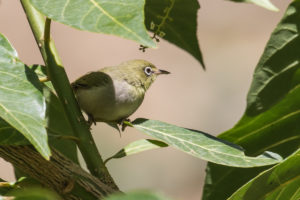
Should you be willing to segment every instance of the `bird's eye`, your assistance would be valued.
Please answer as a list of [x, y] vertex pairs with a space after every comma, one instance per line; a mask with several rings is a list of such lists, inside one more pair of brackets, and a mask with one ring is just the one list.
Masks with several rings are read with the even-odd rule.
[[145, 74], [148, 76], [150, 76], [152, 73], [153, 72], [151, 67], [147, 66], [149, 67], [145, 67], [144, 70]]

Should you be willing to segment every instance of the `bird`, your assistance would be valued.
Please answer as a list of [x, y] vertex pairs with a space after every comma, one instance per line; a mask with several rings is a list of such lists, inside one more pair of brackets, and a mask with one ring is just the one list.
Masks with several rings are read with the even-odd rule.
[[124, 130], [123, 123], [131, 115], [137, 110], [142, 103], [146, 92], [159, 75], [164, 74], [170, 74], [170, 72], [158, 68], [147, 60], [136, 59], [123, 62], [116, 66], [105, 67], [97, 71], [90, 72], [80, 77], [71, 84], [74, 93], [80, 107], [88, 116], [88, 124], [91, 128], [92, 124], [98, 122], [104, 122], [120, 131], [117, 125], [122, 125], [122, 130]]

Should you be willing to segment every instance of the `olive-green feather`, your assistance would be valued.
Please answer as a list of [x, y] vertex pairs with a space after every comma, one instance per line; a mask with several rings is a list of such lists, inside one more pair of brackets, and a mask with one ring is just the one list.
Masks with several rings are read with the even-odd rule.
[[112, 78], [111, 80], [110, 76], [105, 73], [100, 71], [95, 71], [97, 72], [91, 72], [87, 74], [86, 74], [79, 78], [74, 82], [71, 85], [73, 89], [77, 90], [78, 88], [87, 89], [94, 87], [104, 86], [109, 84], [112, 83]]

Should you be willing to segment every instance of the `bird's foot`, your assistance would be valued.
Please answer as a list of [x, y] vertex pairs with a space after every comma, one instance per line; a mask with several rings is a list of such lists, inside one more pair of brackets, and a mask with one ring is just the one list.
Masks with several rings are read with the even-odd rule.
[[121, 131], [120, 131], [118, 123], [112, 122], [107, 122], [107, 124], [115, 129], [119, 132], [120, 138], [121, 136]]
[[127, 126], [130, 126], [130, 122], [131, 122], [129, 118], [127, 119], [123, 119], [120, 123], [121, 128], [122, 132], [124, 131]]
[[87, 124], [90, 130], [91, 130], [91, 128], [92, 124], [96, 125], [96, 122], [93, 116], [94, 115], [88, 114], [86, 115], [88, 115], [88, 119]]
[[[108, 125], [116, 129], [116, 131], [117, 129], [121, 138], [121, 132], [125, 132], [124, 131], [127, 126], [132, 126], [130, 122], [130, 119], [123, 119], [121, 120], [120, 120], [116, 122], [106, 122]], [[121, 127], [121, 131], [120, 129]]]

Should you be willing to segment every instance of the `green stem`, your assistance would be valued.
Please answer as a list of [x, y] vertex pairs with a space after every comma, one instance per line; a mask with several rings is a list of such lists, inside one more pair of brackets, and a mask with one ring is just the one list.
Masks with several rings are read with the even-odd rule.
[[48, 71], [48, 77], [51, 81], [59, 98], [62, 103], [74, 133], [76, 137], [78, 137], [80, 141], [78, 146], [90, 172], [95, 176], [99, 178], [100, 180], [114, 188], [117, 188], [104, 163], [100, 155], [84, 118], [75, 98], [65, 71], [54, 44], [50, 37], [50, 19], [45, 20], [43, 15], [36, 10], [31, 4], [29, 0], [21, 0], [22, 5], [26, 14], [37, 43], [39, 47]]

